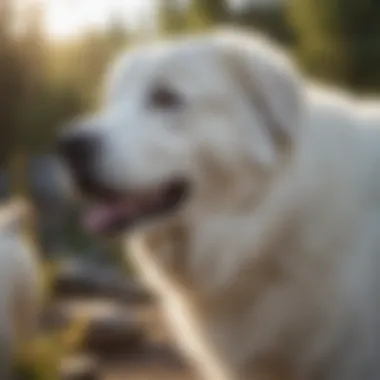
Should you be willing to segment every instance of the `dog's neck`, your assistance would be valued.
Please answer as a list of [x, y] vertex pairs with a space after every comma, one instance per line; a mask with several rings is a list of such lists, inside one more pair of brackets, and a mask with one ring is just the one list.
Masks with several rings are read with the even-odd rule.
[[[143, 249], [158, 268], [164, 272], [166, 277], [176, 282], [176, 288], [182, 288], [197, 298], [204, 297], [209, 301], [222, 297], [227, 288], [228, 292], [238, 291], [240, 285], [235, 280], [232, 287], [230, 279], [243, 278], [244, 266], [257, 266], [257, 278], [267, 271], [263, 266], [270, 265], [273, 255], [280, 255], [285, 260], [292, 249], [288, 244], [307, 244], [297, 240], [301, 229], [324, 230], [325, 221], [330, 218], [337, 219], [337, 223], [341, 223], [348, 219], [342, 213], [350, 212], [340, 199], [337, 189], [344, 184], [347, 176], [328, 164], [330, 155], [337, 153], [326, 150], [326, 155], [312, 158], [308, 157], [315, 150], [306, 143], [302, 151], [294, 150], [291, 155], [293, 162], [280, 168], [276, 173], [252, 172], [255, 168], [248, 168], [245, 175], [231, 176], [212, 167], [205, 177], [211, 173], [219, 173], [214, 178], [208, 177], [207, 184], [212, 184], [197, 194], [197, 201], [178, 215], [153, 225], [137, 233], [132, 237], [132, 241], [139, 241], [139, 253]], [[324, 193], [323, 210], [319, 200], [314, 198]], [[325, 235], [320, 237], [320, 241], [328, 241], [328, 230]], [[304, 247], [305, 251], [315, 248]], [[330, 175], [326, 175], [327, 168]]]
[[[229, 283], [229, 278], [235, 278], [245, 264], [249, 265], [258, 260], [261, 274], [267, 270], [262, 267], [267, 265], [265, 257], [270, 257], [267, 251], [271, 251], [271, 246], [290, 234], [289, 228], [294, 228], [295, 204], [301, 201], [286, 182], [271, 187], [264, 181], [260, 184], [255, 183], [251, 187], [236, 182], [231, 186], [223, 190], [229, 194], [224, 198], [220, 190], [220, 198], [204, 192], [202, 202], [190, 206], [180, 214], [167, 219], [163, 222], [155, 223], [132, 236], [131, 240], [139, 242], [158, 268], [164, 272], [166, 277], [175, 282], [176, 288], [181, 288], [194, 297], [215, 300], [218, 296], [222, 297], [226, 286], [230, 292], [234, 290]], [[259, 199], [257, 194], [241, 193], [244, 188], [259, 192]], [[238, 246], [235, 241], [241, 242]], [[263, 276], [258, 273], [258, 278]]]
[[[156, 223], [145, 230], [136, 234], [132, 239], [139, 242], [158, 268], [164, 272], [166, 277], [176, 282], [176, 287], [184, 289], [195, 297], [204, 297], [209, 301], [222, 297], [225, 291], [238, 291], [240, 285], [235, 281], [232, 286], [230, 279], [243, 278], [244, 266], [257, 265], [258, 279], [268, 270], [262, 268], [270, 263], [274, 255], [280, 255], [285, 260], [292, 247], [285, 247], [290, 244], [307, 244], [297, 241], [300, 230], [311, 229], [322, 230], [327, 218], [340, 218], [336, 223], [341, 223], [349, 218], [343, 219], [342, 210], [347, 208], [341, 201], [336, 190], [346, 178], [340, 173], [327, 177], [324, 173], [325, 165], [320, 164], [318, 169], [303, 164], [309, 162], [315, 166], [317, 160], [329, 160], [324, 157], [317, 157], [315, 161], [303, 159], [303, 154], [309, 154], [311, 149], [303, 151], [295, 161], [301, 165], [292, 163], [275, 174], [263, 175], [261, 183], [257, 183], [257, 174], [244, 176], [239, 175], [231, 185], [214, 191], [216, 185], [225, 178], [221, 175], [215, 179], [214, 187], [202, 189], [202, 201], [190, 206], [179, 215], [162, 222]], [[324, 198], [323, 211], [319, 201], [313, 198], [326, 191], [330, 194]], [[321, 237], [320, 241], [328, 241], [329, 230]], [[237, 182], [238, 178], [248, 181], [248, 183]], [[314, 172], [318, 172], [313, 177], [309, 174]], [[329, 171], [336, 170], [330, 166]], [[313, 205], [319, 205], [317, 210]], [[247, 191], [244, 195], [241, 191]], [[304, 247], [306, 251], [310, 248]]]
[[[244, 213], [240, 206], [232, 214], [230, 208], [210, 211], [206, 206], [202, 212], [187, 213], [185, 217], [177, 218], [155, 226], [132, 237], [132, 246], [130, 252], [141, 269], [145, 279], [162, 298], [164, 304], [170, 299], [184, 301], [191, 309], [191, 313], [197, 321], [201, 321], [200, 328], [213, 331], [221, 329], [223, 334], [216, 333], [211, 339], [231, 339], [234, 335], [238, 336], [240, 332], [232, 331], [229, 327], [228, 319], [237, 317], [231, 315], [231, 311], [237, 314], [246, 315], [250, 313], [256, 298], [263, 292], [263, 287], [269, 287], [274, 283], [282, 281], [284, 274], [280, 262], [272, 255], [278, 253], [278, 248], [281, 244], [285, 250], [289, 239], [293, 238], [296, 228], [294, 217], [295, 195], [285, 182], [272, 188], [278, 189], [259, 206], [251, 205], [256, 210], [253, 216], [248, 208]], [[252, 303], [247, 303], [247, 292], [251, 292]], [[225, 352], [222, 356], [233, 358], [235, 354]], [[237, 363], [243, 358], [236, 358]], [[225, 302], [226, 297], [230, 302]]]
[[[332, 258], [318, 256], [317, 252], [332, 252], [320, 244], [335, 244], [339, 238], [336, 234], [331, 237], [326, 218], [334, 218], [339, 225], [350, 219], [341, 213], [342, 205], [333, 191], [321, 209], [321, 204], [312, 198], [321, 193], [312, 191], [316, 185], [328, 189], [335, 184], [325, 183], [323, 176], [317, 176], [315, 184], [297, 182], [297, 173], [287, 173], [282, 178], [276, 177], [276, 183], [271, 183], [259, 202], [248, 203], [240, 204], [238, 192], [234, 203], [230, 193], [225, 204], [220, 200], [210, 199], [210, 203], [203, 203], [202, 207], [191, 209], [179, 216], [153, 226], [133, 237], [131, 253], [142, 270], [146, 279], [163, 299], [164, 303], [169, 299], [179, 299], [192, 309], [191, 313], [215, 347], [230, 347], [233, 351], [219, 353], [221, 357], [231, 359], [230, 367], [245, 368], [247, 358], [240, 357], [240, 352], [233, 349], [240, 343], [236, 340], [248, 327], [230, 321], [256, 312], [256, 305], [263, 302], [261, 295], [270, 293], [265, 290], [278, 286], [282, 288], [292, 277], [307, 283], [315, 280], [314, 270], [317, 265], [323, 267], [327, 282], [334, 278], [327, 273], [334, 265]], [[273, 327], [273, 334], [268, 337], [261, 337], [260, 328], [251, 330], [252, 342], [275, 338], [283, 326], [280, 322]], [[293, 264], [295, 260], [303, 270], [295, 276]], [[277, 343], [287, 353], [289, 341]], [[296, 252], [303, 252], [304, 256], [293, 259]], [[229, 344], [220, 343], [220, 339], [233, 343]], [[295, 353], [303, 347], [293, 347]], [[320, 231], [320, 235], [315, 235], [315, 231]], [[250, 322], [241, 320], [242, 324]], [[306, 264], [301, 266], [300, 260]], [[347, 231], [346, 225], [342, 230]], [[317, 304], [315, 312], [319, 310]]]

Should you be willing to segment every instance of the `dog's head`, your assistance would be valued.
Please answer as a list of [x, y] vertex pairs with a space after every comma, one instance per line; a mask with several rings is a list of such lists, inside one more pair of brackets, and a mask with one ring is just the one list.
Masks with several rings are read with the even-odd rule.
[[60, 150], [68, 164], [81, 191], [94, 199], [94, 206], [87, 219], [92, 229], [103, 231], [113, 231], [153, 218], [157, 218], [185, 210], [189, 204], [205, 207], [229, 202], [233, 193], [237, 196], [239, 188], [255, 192], [262, 185], [262, 174], [272, 172], [277, 166], [284, 150], [292, 144], [300, 122], [301, 99], [299, 79], [288, 58], [264, 40], [240, 35], [230, 31], [137, 49], [127, 53], [111, 72], [106, 98], [99, 113], [82, 120], [60, 136]]

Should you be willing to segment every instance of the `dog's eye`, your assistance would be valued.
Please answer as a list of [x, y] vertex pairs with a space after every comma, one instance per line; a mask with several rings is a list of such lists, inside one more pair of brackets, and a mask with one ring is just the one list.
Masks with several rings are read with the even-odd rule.
[[157, 87], [151, 92], [148, 103], [149, 107], [154, 109], [171, 110], [177, 110], [183, 105], [183, 101], [181, 97], [178, 93], [171, 89], [162, 87]]

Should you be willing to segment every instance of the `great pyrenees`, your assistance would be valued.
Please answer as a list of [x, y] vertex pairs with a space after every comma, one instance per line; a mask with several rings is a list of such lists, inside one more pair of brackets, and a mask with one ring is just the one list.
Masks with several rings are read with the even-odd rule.
[[59, 150], [66, 161], [78, 188], [91, 202], [83, 221], [91, 231], [107, 235], [128, 231], [128, 250], [146, 280], [159, 296], [182, 348], [204, 378], [215, 380], [376, 380], [380, 379], [380, 151], [380, 106], [336, 91], [321, 89], [307, 82], [284, 52], [262, 37], [229, 30], [131, 49], [112, 69], [103, 106], [98, 113], [72, 123], [59, 137]]

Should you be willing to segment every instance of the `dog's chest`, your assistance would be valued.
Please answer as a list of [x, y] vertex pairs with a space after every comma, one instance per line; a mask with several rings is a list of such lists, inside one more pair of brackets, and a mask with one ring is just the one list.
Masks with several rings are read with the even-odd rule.
[[[173, 276], [173, 269], [182, 268], [180, 263], [173, 262], [172, 254], [174, 249], [179, 256], [181, 253], [175, 245], [175, 241], [169, 241], [165, 238], [161, 236], [162, 240], [156, 235], [153, 241], [144, 237], [136, 238], [130, 241], [129, 248], [129, 253], [139, 270], [143, 280], [158, 296], [170, 328], [177, 341], [179, 348], [184, 354], [206, 378], [222, 380], [231, 380], [232, 376], [227, 375], [228, 371], [218, 358], [205, 335], [196, 312], [192, 304], [188, 298], [191, 297], [182, 284], [178, 284], [178, 277]], [[155, 250], [148, 244], [155, 242]]]
[[[170, 325], [182, 349], [203, 374], [205, 378], [223, 380], [235, 379], [228, 372], [226, 366], [237, 369], [242, 361], [261, 350], [271, 342], [280, 348], [280, 354], [288, 355], [290, 350], [295, 344], [293, 337], [301, 340], [295, 345], [303, 348], [303, 341], [309, 341], [311, 346], [309, 331], [315, 331], [314, 322], [319, 311], [325, 309], [326, 305], [312, 302], [317, 298], [313, 293], [314, 285], [307, 289], [312, 280], [308, 275], [306, 281], [296, 282], [288, 280], [276, 266], [261, 265], [257, 268], [239, 264], [238, 256], [243, 253], [248, 230], [236, 220], [237, 226], [219, 219], [219, 223], [201, 223], [196, 230], [196, 238], [187, 236], [179, 229], [166, 229], [150, 235], [137, 236], [131, 240], [129, 251], [143, 278], [149, 286], [160, 298]], [[209, 299], [212, 305], [202, 303], [201, 312], [197, 306], [197, 300], [192, 293], [195, 285], [195, 292], [203, 295], [207, 292], [212, 295]], [[264, 362], [264, 367], [255, 361], [251, 372], [266, 370], [268, 366]], [[310, 311], [301, 315], [298, 311], [305, 308]], [[278, 336], [287, 338], [278, 344]], [[234, 282], [225, 282], [232, 278]], [[226, 292], [219, 289], [229, 289]], [[313, 266], [313, 273], [317, 269]], [[241, 276], [245, 273], [250, 276]]]

